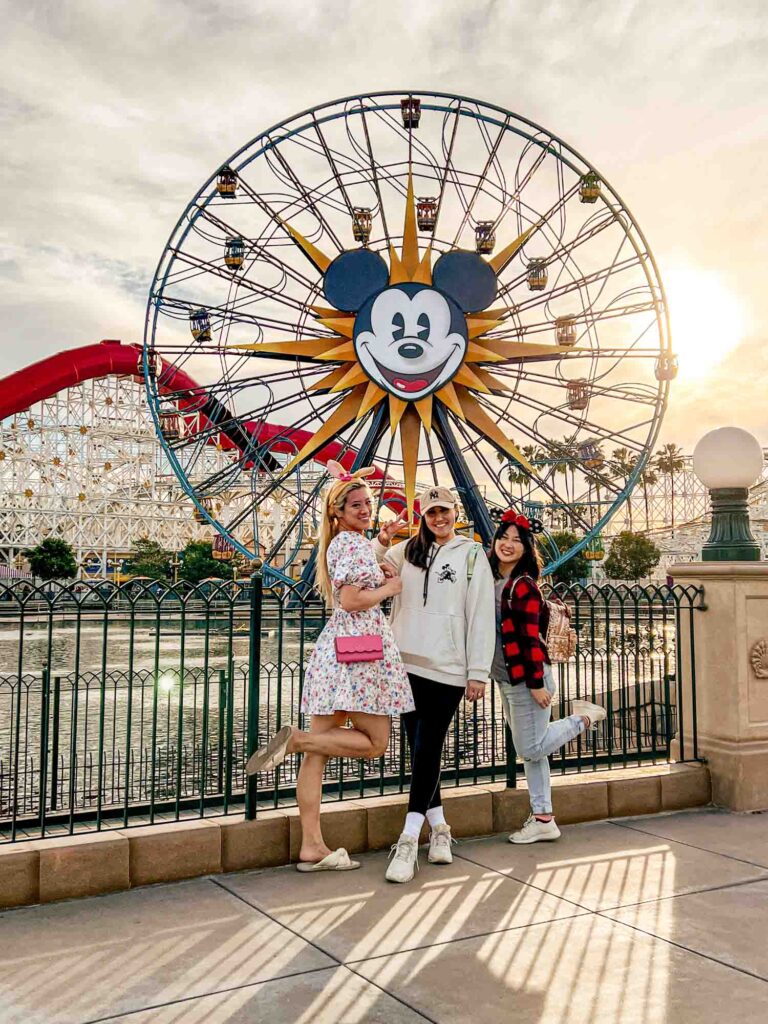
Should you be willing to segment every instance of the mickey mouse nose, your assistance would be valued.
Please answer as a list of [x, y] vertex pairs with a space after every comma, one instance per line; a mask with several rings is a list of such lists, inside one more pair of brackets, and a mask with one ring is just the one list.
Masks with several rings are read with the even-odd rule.
[[410, 359], [415, 359], [420, 357], [424, 351], [423, 347], [419, 344], [412, 342], [411, 342], [400, 345], [398, 351], [403, 358]]

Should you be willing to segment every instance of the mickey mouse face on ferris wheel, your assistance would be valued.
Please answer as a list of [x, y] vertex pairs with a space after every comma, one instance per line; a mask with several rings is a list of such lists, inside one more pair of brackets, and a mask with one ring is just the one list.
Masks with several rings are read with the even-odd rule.
[[371, 380], [388, 392], [408, 401], [416, 401], [438, 390], [450, 381], [462, 364], [467, 351], [468, 335], [465, 314], [485, 309], [494, 299], [497, 291], [496, 277], [490, 266], [474, 253], [459, 251], [445, 253], [434, 265], [432, 285], [409, 283], [389, 285], [389, 270], [380, 255], [365, 249], [342, 252], [328, 267], [324, 280], [325, 297], [338, 309], [356, 313], [353, 337], [357, 359]]

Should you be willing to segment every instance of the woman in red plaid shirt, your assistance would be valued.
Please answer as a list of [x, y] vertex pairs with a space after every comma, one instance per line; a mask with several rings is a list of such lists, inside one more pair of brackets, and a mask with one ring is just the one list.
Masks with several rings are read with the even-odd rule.
[[516, 752], [523, 758], [531, 805], [531, 814], [521, 829], [508, 837], [510, 842], [521, 844], [557, 839], [561, 835], [552, 813], [550, 775], [548, 756], [605, 717], [605, 709], [585, 701], [574, 701], [572, 716], [551, 723], [551, 704], [556, 689], [546, 646], [542, 638], [547, 628], [547, 607], [537, 584], [541, 563], [532, 528], [538, 526], [513, 510], [505, 512], [494, 537], [489, 558], [495, 581], [497, 628], [497, 645], [491, 675], [499, 687], [504, 714], [511, 731]]

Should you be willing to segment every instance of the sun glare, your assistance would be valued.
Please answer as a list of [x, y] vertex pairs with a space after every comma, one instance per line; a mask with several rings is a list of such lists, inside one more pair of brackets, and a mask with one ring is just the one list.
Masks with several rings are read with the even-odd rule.
[[719, 274], [684, 267], [668, 270], [664, 276], [671, 320], [672, 348], [679, 358], [681, 381], [698, 379], [712, 372], [731, 350], [741, 342], [745, 333], [746, 317], [744, 306], [735, 294], [727, 288]]

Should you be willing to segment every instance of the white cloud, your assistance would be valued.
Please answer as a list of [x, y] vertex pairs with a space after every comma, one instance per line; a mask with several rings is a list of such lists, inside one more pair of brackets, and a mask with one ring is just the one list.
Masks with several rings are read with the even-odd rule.
[[[756, 334], [694, 390], [707, 389], [706, 416], [762, 422], [764, 384], [742, 368], [763, 358], [760, 325], [768, 322], [768, 300], [763, 281], [766, 253], [765, 163], [767, 126], [768, 9], [762, 1], [677, 3], [593, 0], [525, 4], [504, 0], [390, 0], [382, 2], [239, 0], [134, 0], [129, 4], [74, 0], [6, 6], [0, 66], [0, 117], [4, 154], [0, 185], [3, 194], [0, 374], [64, 347], [113, 336], [136, 341], [142, 334], [145, 292], [169, 232], [188, 199], [221, 160], [261, 130], [302, 108], [361, 90], [424, 86], [473, 95], [513, 109], [561, 134], [607, 174], [638, 218], [663, 269], [668, 262], [716, 273], [743, 302]], [[664, 435], [684, 430], [691, 391], [678, 382]]]

